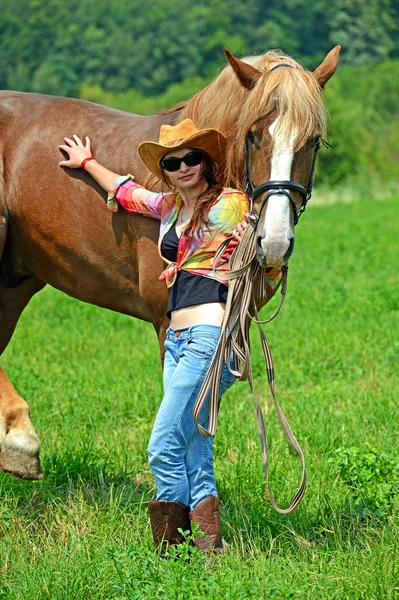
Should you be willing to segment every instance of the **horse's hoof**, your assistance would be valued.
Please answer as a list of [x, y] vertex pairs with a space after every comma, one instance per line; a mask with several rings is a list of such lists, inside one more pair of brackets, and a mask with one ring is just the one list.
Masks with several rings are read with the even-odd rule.
[[0, 449], [0, 469], [19, 478], [27, 480], [39, 480], [43, 479], [43, 475], [40, 462], [39, 456], [28, 456], [10, 449]]

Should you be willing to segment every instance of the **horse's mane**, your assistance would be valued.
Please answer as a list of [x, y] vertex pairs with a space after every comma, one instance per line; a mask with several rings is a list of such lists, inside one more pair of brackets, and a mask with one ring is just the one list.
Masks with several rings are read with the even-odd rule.
[[[222, 131], [230, 141], [226, 159], [225, 183], [239, 185], [244, 166], [246, 134], [252, 125], [261, 118], [277, 110], [280, 117], [277, 125], [282, 136], [287, 139], [294, 128], [296, 133], [295, 150], [300, 149], [314, 132], [322, 134], [325, 130], [327, 117], [319, 84], [311, 72], [307, 71], [295, 60], [276, 49], [259, 56], [246, 57], [243, 60], [259, 70], [261, 74], [255, 86], [249, 91], [240, 84], [236, 75], [231, 67], [226, 67], [212, 83], [192, 97], [189, 101], [180, 103], [171, 109], [170, 113], [181, 109], [180, 119], [191, 118], [199, 128], [214, 127]], [[288, 64], [295, 68], [280, 68], [270, 72], [273, 67], [281, 63]]]
[[160, 111], [160, 114], [168, 114], [176, 112], [187, 106], [187, 105], [189, 101], [183, 101], [179, 103], [168, 109], [164, 109]]

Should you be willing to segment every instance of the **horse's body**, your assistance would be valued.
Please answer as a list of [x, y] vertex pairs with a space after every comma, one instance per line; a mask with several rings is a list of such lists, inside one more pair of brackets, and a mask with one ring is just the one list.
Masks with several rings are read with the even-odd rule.
[[[104, 203], [105, 194], [83, 170], [67, 170], [59, 167], [58, 162], [62, 158], [57, 145], [63, 141], [60, 132], [78, 132], [82, 135], [89, 135], [94, 141], [94, 152], [99, 161], [118, 172], [134, 172], [138, 181], [144, 181], [145, 169], [136, 152], [137, 146], [142, 140], [156, 138], [161, 123], [176, 120], [178, 113], [146, 118], [133, 115], [77, 100], [28, 94], [2, 92], [0, 96], [0, 143], [6, 147], [0, 192], [0, 213], [5, 221], [0, 238], [0, 248], [2, 252], [2, 284], [9, 294], [19, 295], [23, 287], [32, 288], [32, 283], [22, 283], [27, 276], [48, 284], [78, 299], [151, 321], [159, 328], [161, 319], [159, 312], [164, 306], [166, 295], [165, 286], [157, 281], [157, 274], [163, 267], [156, 248], [158, 225], [154, 220], [137, 216], [132, 218], [124, 210], [112, 215]], [[6, 347], [4, 313], [1, 324], [0, 352]], [[148, 269], [147, 256], [153, 268]], [[6, 118], [12, 112], [13, 119]]]
[[[132, 172], [139, 183], [148, 183], [148, 173], [135, 150], [142, 140], [157, 140], [161, 123], [174, 124], [189, 115], [200, 126], [217, 126], [233, 142], [238, 133], [231, 124], [234, 114], [224, 121], [222, 112], [212, 111], [207, 118], [200, 102], [210, 103], [212, 94], [212, 85], [189, 102], [171, 111], [150, 117], [142, 117], [77, 100], [16, 92], [0, 92], [0, 355], [8, 345], [21, 313], [33, 294], [49, 284], [75, 298], [152, 322], [162, 342], [166, 325], [167, 289], [158, 279], [163, 267], [156, 245], [159, 228], [157, 221], [122, 211], [111, 213], [106, 207], [104, 193], [87, 174], [80, 170], [66, 170], [59, 167], [61, 156], [57, 148], [65, 135], [89, 136], [93, 143], [93, 153], [100, 162], [117, 173]], [[0, 368], [0, 467], [19, 476], [34, 478], [40, 477], [39, 441], [30, 422], [28, 407]], [[239, 182], [242, 172], [230, 145], [229, 176]], [[242, 80], [236, 82], [238, 95], [248, 93]], [[306, 161], [296, 162], [303, 171], [301, 177], [306, 180]], [[261, 172], [261, 165], [254, 160], [254, 173]], [[254, 123], [259, 124], [260, 118], [254, 113]], [[263, 180], [270, 175], [263, 167]], [[214, 102], [218, 99], [218, 90], [214, 89]], [[239, 63], [231, 65], [236, 72], [240, 67]]]
[[[0, 355], [7, 346], [22, 311], [34, 293], [49, 284], [75, 298], [152, 322], [161, 339], [167, 324], [166, 316], [167, 292], [165, 285], [157, 280], [163, 267], [156, 246], [159, 224], [154, 220], [139, 216], [130, 216], [123, 210], [113, 214], [106, 208], [105, 195], [90, 177], [81, 170], [64, 170], [57, 165], [62, 157], [57, 149], [63, 136], [74, 132], [91, 137], [94, 142], [94, 152], [100, 162], [121, 173], [134, 172], [139, 182], [145, 179], [145, 169], [136, 152], [137, 145], [145, 139], [156, 139], [161, 123], [176, 121], [179, 112], [146, 118], [75, 100], [31, 94], [0, 92], [0, 143], [3, 157], [0, 166]], [[0, 434], [1, 449], [0, 467], [20, 475], [34, 477], [40, 468], [37, 462], [38, 440], [30, 424], [28, 408], [12, 387], [4, 372], [0, 371]], [[20, 445], [30, 456], [15, 454]], [[20, 425], [16, 431], [13, 427], [14, 423]], [[4, 446], [5, 440], [13, 451]]]

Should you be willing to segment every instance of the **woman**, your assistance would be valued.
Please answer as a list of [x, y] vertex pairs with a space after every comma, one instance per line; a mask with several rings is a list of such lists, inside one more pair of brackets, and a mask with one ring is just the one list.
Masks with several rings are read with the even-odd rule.
[[[159, 279], [166, 280], [169, 291], [168, 315], [171, 319], [165, 342], [164, 396], [155, 421], [149, 444], [149, 463], [156, 480], [157, 496], [149, 505], [150, 520], [155, 543], [177, 544], [184, 539], [178, 529], [190, 531], [190, 520], [198, 525], [205, 535], [194, 539], [195, 546], [207, 552], [211, 550], [222, 551], [223, 545], [220, 533], [219, 503], [213, 469], [212, 437], [204, 438], [196, 428], [192, 415], [193, 407], [216, 347], [227, 295], [227, 285], [216, 278], [213, 268], [214, 254], [224, 240], [232, 238], [218, 268], [227, 272], [229, 258], [243, 232], [248, 204], [247, 196], [239, 191], [222, 187], [216, 177], [222, 173], [227, 139], [216, 129], [198, 130], [189, 118], [174, 126], [162, 125], [158, 142], [143, 142], [139, 147], [139, 153], [147, 168], [170, 188], [166, 193], [151, 192], [133, 182], [133, 176], [121, 176], [108, 170], [95, 161], [91, 154], [89, 138], [85, 144], [75, 135], [59, 148], [69, 153], [69, 160], [60, 162], [60, 166], [75, 168], [82, 167], [109, 193], [108, 202], [115, 200], [127, 211], [143, 214], [160, 220], [159, 251], [167, 266]], [[221, 395], [232, 385], [235, 379], [224, 364], [220, 385]], [[205, 404], [199, 422], [206, 427], [209, 408]]]

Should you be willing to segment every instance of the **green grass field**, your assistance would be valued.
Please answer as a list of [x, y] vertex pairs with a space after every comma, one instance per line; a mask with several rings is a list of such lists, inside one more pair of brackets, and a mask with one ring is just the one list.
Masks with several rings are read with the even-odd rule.
[[[372, 600], [399, 598], [399, 458], [397, 424], [399, 390], [398, 379], [398, 238], [398, 201], [364, 201], [360, 203], [310, 207], [297, 228], [295, 250], [290, 266], [287, 300], [278, 319], [265, 328], [273, 352], [278, 397], [307, 457], [308, 487], [304, 501], [291, 516], [279, 516], [271, 509], [264, 480], [252, 399], [247, 382], [237, 383], [223, 399], [215, 443], [215, 466], [221, 500], [223, 536], [229, 545], [227, 553], [208, 566], [204, 556], [194, 554], [190, 560], [162, 560], [155, 554], [145, 505], [154, 495], [154, 484], [146, 460], [146, 446], [162, 393], [161, 374], [156, 337], [150, 325], [72, 300], [51, 288], [43, 290], [28, 306], [1, 363], [12, 381], [31, 406], [32, 420], [42, 441], [43, 482], [25, 482], [0, 474], [0, 599], [48, 600], [129, 599], [284, 599], [288, 598]], [[272, 483], [278, 502], [287, 502], [299, 482], [300, 468], [282, 438], [274, 409], [267, 416], [272, 452]], [[256, 383], [269, 404], [259, 345], [253, 342]], [[267, 315], [277, 304], [275, 299], [262, 315]]]

